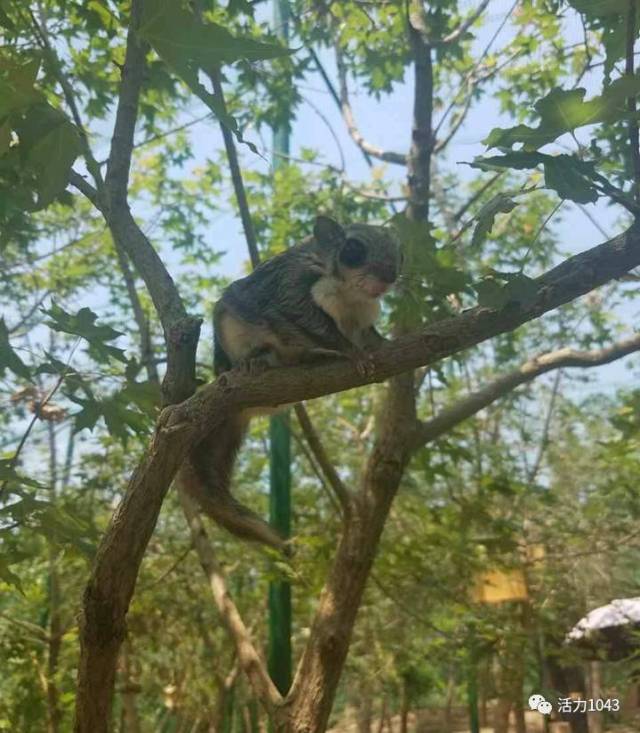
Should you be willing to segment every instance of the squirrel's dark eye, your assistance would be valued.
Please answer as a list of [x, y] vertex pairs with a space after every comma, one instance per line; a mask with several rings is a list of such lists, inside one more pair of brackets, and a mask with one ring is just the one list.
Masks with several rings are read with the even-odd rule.
[[357, 239], [353, 238], [348, 238], [345, 243], [340, 252], [339, 259], [342, 264], [348, 267], [353, 268], [359, 267], [363, 265], [366, 259], [366, 248], [364, 243]]

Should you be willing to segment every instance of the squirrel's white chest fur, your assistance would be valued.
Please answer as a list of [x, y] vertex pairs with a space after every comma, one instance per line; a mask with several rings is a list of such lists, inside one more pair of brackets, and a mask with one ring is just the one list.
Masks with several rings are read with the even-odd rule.
[[358, 342], [358, 335], [372, 326], [378, 318], [380, 307], [379, 301], [358, 289], [352, 284], [343, 281], [331, 276], [323, 276], [311, 287], [311, 294], [314, 302], [332, 318], [344, 336], [354, 342]]

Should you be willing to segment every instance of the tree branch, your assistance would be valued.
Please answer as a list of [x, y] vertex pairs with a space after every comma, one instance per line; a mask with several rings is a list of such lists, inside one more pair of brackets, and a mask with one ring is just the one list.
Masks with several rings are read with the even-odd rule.
[[344, 64], [341, 51], [337, 43], [335, 47], [336, 61], [339, 81], [340, 93], [340, 106], [346, 126], [351, 137], [361, 150], [374, 157], [383, 161], [399, 165], [406, 165], [408, 159], [407, 155], [391, 151], [386, 151], [366, 141], [360, 132], [356, 124], [349, 98], [346, 70]]
[[[232, 133], [227, 126], [220, 122], [220, 127], [224, 142], [235, 194], [252, 265], [254, 268], [258, 266], [260, 259], [255, 232], [252, 221], [238, 159], [237, 152]], [[214, 92], [220, 103], [222, 110], [226, 112], [226, 105], [219, 70], [215, 69], [209, 75]]]
[[338, 501], [344, 518], [349, 518], [352, 508], [350, 492], [343, 482], [326, 452], [304, 406], [298, 402], [294, 408], [303, 433], [308, 445], [326, 480]]
[[[118, 653], [126, 632], [125, 618], [134, 590], [140, 563], [155, 525], [162, 501], [179, 463], [166, 480], [156, 473], [152, 444], [151, 451], [134, 474], [132, 484], [145, 483], [145, 491], [141, 494], [132, 491], [125, 496], [98, 548], [91, 575], [84, 593], [80, 633], [81, 646], [77, 684], [75, 731], [79, 733], [102, 733], [108, 731]], [[115, 242], [128, 255], [147, 286], [163, 327], [167, 351], [167, 370], [162, 387], [164, 403], [179, 402], [195, 391], [195, 356], [201, 321], [189, 316], [174, 283], [157, 253], [134, 220], [128, 205], [127, 192], [139, 98], [145, 71], [146, 46], [137, 36], [142, 10], [142, 0], [132, 0], [126, 50], [113, 135], [105, 180], [105, 196], [94, 196], [93, 190], [79, 174], [72, 173], [71, 182], [93, 201], [104, 215]], [[179, 444], [183, 458], [192, 443], [183, 443], [172, 433], [171, 443]]]
[[440, 40], [430, 41], [429, 44], [433, 47], [451, 44], [457, 40], [477, 21], [489, 4], [490, 0], [482, 0], [478, 7], [466, 20], [461, 23], [459, 27]]
[[39, 23], [33, 11], [29, 9], [30, 18], [37, 38], [45, 53], [45, 57], [49, 60], [53, 76], [57, 79], [62, 89], [65, 100], [70, 110], [75, 123], [79, 131], [84, 157], [87, 167], [93, 178], [97, 189], [101, 190], [103, 183], [100, 167], [94, 156], [90, 147], [87, 133], [80, 114], [73, 88], [63, 71], [62, 64], [51, 43], [45, 22]]
[[[128, 185], [139, 99], [146, 66], [145, 61], [148, 46], [136, 35], [142, 12], [142, 0], [133, 0], [122, 78], [105, 182], [107, 197], [103, 212], [116, 243], [127, 253], [148, 289], [163, 328], [167, 347], [167, 370], [163, 384], [163, 395], [165, 403], [177, 402], [191, 395], [195, 388], [195, 355], [201, 320], [188, 315], [177, 288], [156, 251], [135, 222], [128, 205]], [[77, 176], [72, 176], [73, 185], [83, 190]]]
[[414, 88], [413, 118], [411, 147], [407, 163], [407, 170], [408, 185], [411, 195], [407, 216], [412, 219], [420, 221], [427, 221], [429, 217], [429, 202], [431, 182], [430, 167], [434, 141], [432, 129], [433, 101], [433, 70], [430, 47], [426, 44], [420, 32], [410, 25], [409, 35], [412, 51], [415, 81]]
[[69, 183], [75, 187], [79, 191], [102, 213], [104, 208], [103, 202], [100, 201], [97, 190], [79, 173], [72, 169], [69, 174]]
[[581, 351], [565, 348], [538, 356], [525, 362], [521, 366], [509, 373], [497, 378], [443, 410], [435, 417], [421, 424], [416, 432], [412, 444], [413, 451], [441, 436], [453, 427], [519, 386], [532, 381], [539, 376], [553, 370], [571, 367], [589, 368], [604, 365], [640, 350], [640, 332], [634, 336], [602, 349], [590, 351]]
[[254, 693], [270, 713], [283, 704], [283, 699], [270, 677], [263, 659], [259, 655], [251, 639], [250, 633], [243, 621], [227, 589], [225, 579], [219, 568], [202, 522], [197, 510], [186, 492], [180, 491], [179, 498], [191, 532], [192, 540], [197, 552], [200, 563], [206, 575], [217, 607], [223, 622], [235, 644], [239, 664], [246, 674]]
[[[630, 113], [628, 134], [630, 146], [630, 150], [634, 180], [634, 198], [640, 202], [640, 137], [637, 119], [635, 114], [636, 110], [636, 100], [634, 94], [627, 99], [627, 107]], [[634, 76], [634, 50], [637, 20], [636, 15], [636, 0], [628, 0], [625, 70], [625, 75]]]

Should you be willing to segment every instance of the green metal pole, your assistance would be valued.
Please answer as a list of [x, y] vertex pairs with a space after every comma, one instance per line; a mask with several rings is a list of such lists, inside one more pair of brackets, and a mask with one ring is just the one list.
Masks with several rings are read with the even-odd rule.
[[[285, 539], [291, 536], [291, 475], [290, 471], [291, 457], [289, 421], [289, 413], [284, 413], [272, 417], [270, 421], [270, 523]], [[291, 632], [292, 621], [291, 612], [291, 588], [288, 582], [278, 580], [271, 582], [269, 589], [269, 633], [268, 668], [275, 685], [283, 695], [287, 693], [292, 679]], [[284, 126], [273, 130], [273, 161], [272, 165], [274, 172], [282, 163], [284, 159], [280, 156], [289, 154], [289, 129]], [[273, 19], [276, 33], [286, 44], [288, 40], [288, 10], [286, 0], [274, 0], [274, 14]]]

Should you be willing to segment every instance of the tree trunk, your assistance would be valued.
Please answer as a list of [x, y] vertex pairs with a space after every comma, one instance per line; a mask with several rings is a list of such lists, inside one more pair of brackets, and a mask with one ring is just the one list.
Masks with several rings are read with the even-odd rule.
[[403, 681], [402, 685], [401, 694], [400, 723], [400, 733], [408, 733], [408, 719], [410, 707], [410, 698], [407, 687], [407, 683]]
[[122, 647], [121, 662], [121, 674], [122, 684], [120, 688], [122, 703], [122, 729], [123, 733], [140, 733], [141, 729], [137, 708], [136, 696], [140, 691], [139, 687], [132, 678], [131, 663], [131, 650], [129, 642], [125, 641]]
[[383, 730], [387, 713], [387, 697], [384, 695], [382, 699], [380, 715], [377, 728], [375, 733], [383, 733]]
[[449, 733], [453, 730], [452, 709], [455, 692], [455, 678], [453, 666], [450, 666], [448, 672], [446, 694], [443, 719], [443, 733]]
[[380, 432], [370, 456], [362, 480], [361, 492], [355, 497], [353, 511], [346, 523], [327, 582], [321, 594], [308, 643], [302, 656], [290, 694], [291, 706], [283, 709], [278, 724], [291, 733], [325, 733], [338, 682], [348, 651], [352, 631], [383, 528], [409, 457], [409, 441], [415, 422], [412, 372], [393, 378], [388, 387], [385, 418], [381, 423]]
[[[589, 665], [589, 686], [590, 688], [589, 697], [594, 700], [603, 699], [602, 678], [602, 663], [599, 661], [591, 661]], [[589, 713], [589, 733], [604, 733], [604, 717], [602, 712], [597, 711]]]
[[47, 654], [47, 669], [46, 686], [47, 708], [47, 727], [48, 733], [58, 733], [62, 716], [59, 704], [59, 696], [56, 681], [56, 677], [61, 646], [62, 628], [60, 609], [59, 579], [56, 564], [55, 550], [49, 546], [49, 638]]
[[509, 719], [511, 707], [511, 698], [504, 694], [500, 694], [496, 701], [496, 704], [494, 710], [493, 723], [494, 733], [509, 733]]
[[360, 687], [360, 691], [357, 712], [357, 729], [358, 733], [371, 733], [373, 712], [373, 700], [369, 686], [365, 684]]
[[[551, 684], [559, 697], [569, 697], [572, 692], [578, 693], [581, 699], [585, 699], [585, 685], [583, 671], [577, 666], [562, 666], [554, 655], [548, 655], [546, 659]], [[560, 713], [560, 719], [569, 723], [572, 733], [589, 733], [587, 714], [579, 712]], [[547, 647], [551, 646], [549, 639]]]

